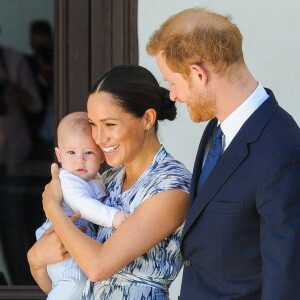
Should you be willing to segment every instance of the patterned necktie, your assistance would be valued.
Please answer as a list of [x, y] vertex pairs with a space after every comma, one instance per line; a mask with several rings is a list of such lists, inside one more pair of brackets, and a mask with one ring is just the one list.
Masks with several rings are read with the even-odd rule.
[[222, 153], [222, 139], [223, 133], [220, 126], [218, 126], [216, 131], [213, 137], [213, 140], [210, 146], [205, 163], [204, 164], [199, 180], [198, 184], [198, 188], [202, 187], [202, 186], [214, 167]]

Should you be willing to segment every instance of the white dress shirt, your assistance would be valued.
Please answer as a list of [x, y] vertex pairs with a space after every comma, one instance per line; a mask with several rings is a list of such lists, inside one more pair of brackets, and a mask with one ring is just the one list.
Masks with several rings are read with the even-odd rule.
[[[218, 126], [220, 125], [223, 133], [222, 142], [223, 152], [225, 151], [243, 125], [246, 121], [253, 113], [269, 96], [265, 90], [260, 82], [258, 82], [258, 86], [250, 96], [234, 111], [225, 119], [222, 123], [218, 122]], [[203, 167], [211, 144], [214, 133], [213, 132], [212, 136], [206, 146], [202, 166]]]
[[223, 138], [223, 151], [225, 151], [243, 125], [246, 121], [253, 113], [269, 96], [263, 87], [260, 82], [259, 82], [257, 87], [251, 95], [233, 112], [223, 121], [220, 125], [224, 135]]

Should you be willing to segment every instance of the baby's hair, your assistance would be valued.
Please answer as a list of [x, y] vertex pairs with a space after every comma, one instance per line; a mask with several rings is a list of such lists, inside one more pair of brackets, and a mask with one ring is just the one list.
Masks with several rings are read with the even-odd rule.
[[73, 112], [63, 117], [60, 122], [57, 129], [57, 134], [58, 144], [60, 140], [60, 139], [62, 135], [65, 131], [69, 131], [71, 132], [77, 129], [84, 131], [90, 130], [90, 126], [87, 112], [77, 111], [79, 112]]

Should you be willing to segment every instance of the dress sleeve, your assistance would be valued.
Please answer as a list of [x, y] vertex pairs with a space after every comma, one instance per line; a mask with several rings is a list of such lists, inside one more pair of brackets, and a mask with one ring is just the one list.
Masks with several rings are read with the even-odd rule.
[[158, 191], [177, 190], [181, 190], [187, 193], [191, 192], [190, 191], [191, 179], [191, 174], [184, 165], [176, 160], [169, 158], [169, 160], [166, 160], [155, 173], [156, 178], [155, 180], [156, 182], [155, 187]]
[[141, 186], [136, 193], [134, 203], [135, 203], [134, 207], [137, 207], [139, 202], [141, 203], [157, 193], [172, 190], [180, 190], [189, 193], [190, 191], [191, 177], [191, 173], [180, 163], [175, 160], [165, 160], [164, 164], [161, 164], [159, 168], [154, 169], [149, 175], [141, 184]]

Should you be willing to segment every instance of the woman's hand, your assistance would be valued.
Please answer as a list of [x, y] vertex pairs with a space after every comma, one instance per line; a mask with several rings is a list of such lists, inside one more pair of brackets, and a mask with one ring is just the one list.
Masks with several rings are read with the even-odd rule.
[[[52, 227], [45, 231], [41, 238], [36, 242], [28, 252], [27, 256], [30, 267], [31, 272], [33, 277], [40, 287], [45, 293], [49, 293], [52, 287], [52, 284], [47, 272], [47, 265], [57, 263], [65, 260], [71, 257], [70, 256], [60, 239]], [[80, 217], [80, 213], [75, 213], [70, 219], [74, 222]], [[84, 232], [87, 228], [79, 228]]]
[[53, 264], [64, 260], [70, 257], [70, 256], [61, 241], [58, 236], [55, 232], [52, 227], [45, 231], [45, 232], [42, 236], [31, 248], [28, 253], [28, 258], [31, 268], [37, 269], [44, 267], [49, 264]]
[[60, 206], [62, 201], [62, 191], [60, 183], [59, 174], [59, 169], [57, 164], [55, 163], [54, 162], [51, 166], [51, 171], [52, 179], [50, 183], [46, 185], [46, 186], [42, 195], [43, 199], [43, 208], [45, 212], [46, 216], [47, 216], [50, 211], [52, 206]]

